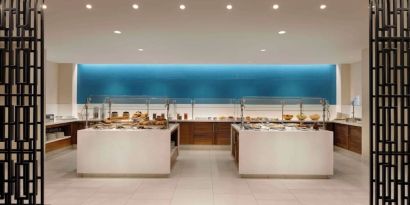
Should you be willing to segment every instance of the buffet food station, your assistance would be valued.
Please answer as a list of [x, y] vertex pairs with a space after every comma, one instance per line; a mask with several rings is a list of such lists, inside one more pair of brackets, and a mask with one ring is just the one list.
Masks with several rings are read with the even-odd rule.
[[[85, 107], [87, 119], [91, 116], [93, 122], [98, 118], [102, 121], [78, 132], [78, 144], [77, 171], [80, 176], [118, 175], [123, 176], [153, 176], [166, 176], [170, 174], [172, 164], [177, 159], [180, 142], [187, 144], [230, 145], [241, 176], [261, 176], [326, 177], [333, 175], [333, 132], [325, 130], [328, 119], [328, 105], [325, 99], [319, 98], [291, 98], [249, 97], [223, 104], [207, 104], [205, 100], [197, 100], [185, 104], [178, 100], [166, 98], [134, 97], [118, 97], [90, 98]], [[227, 117], [204, 117], [212, 109], [218, 109], [220, 105], [226, 112]], [[184, 112], [191, 108], [191, 116]]]
[[86, 106], [87, 117], [90, 110], [92, 110], [94, 119], [99, 118], [103, 121], [78, 132], [77, 157], [77, 174], [80, 176], [168, 176], [171, 171], [171, 166], [178, 156], [179, 134], [179, 125], [168, 123], [169, 101], [167, 98], [158, 98], [136, 97], [126, 96], [128, 97], [118, 97], [90, 98]]
[[[242, 120], [241, 125], [235, 124], [232, 125], [232, 153], [238, 165], [239, 174], [244, 177], [251, 176], [251, 177], [260, 176], [264, 177], [269, 176], [314, 177], [327, 177], [333, 175], [333, 132], [325, 130], [326, 125], [327, 107], [327, 102], [323, 99], [307, 98], [293, 98], [289, 99], [277, 98], [260, 98], [250, 97], [241, 99]], [[259, 122], [255, 122], [251, 117], [242, 117], [253, 112], [259, 112], [263, 111], [266, 114], [278, 109], [282, 112], [281, 119], [277, 118], [272, 119], [267, 117], [261, 118]], [[297, 118], [297, 121], [293, 121], [294, 114]], [[320, 116], [318, 112], [322, 113]]]

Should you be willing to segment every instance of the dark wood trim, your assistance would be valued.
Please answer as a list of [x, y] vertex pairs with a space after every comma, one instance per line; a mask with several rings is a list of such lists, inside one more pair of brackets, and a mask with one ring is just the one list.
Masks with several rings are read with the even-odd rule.
[[45, 151], [48, 152], [54, 151], [60, 149], [72, 146], [71, 142], [71, 138], [67, 138], [69, 139], [65, 139], [49, 143], [48, 142], [45, 146]]

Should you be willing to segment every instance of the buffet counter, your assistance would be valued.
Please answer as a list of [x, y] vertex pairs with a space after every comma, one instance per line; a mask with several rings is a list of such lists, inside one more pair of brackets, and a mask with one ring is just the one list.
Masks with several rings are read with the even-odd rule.
[[169, 129], [94, 129], [92, 128], [78, 131], [77, 158], [77, 175], [82, 176], [152, 176], [165, 177], [170, 174], [172, 161], [175, 161], [178, 154], [179, 136], [179, 124], [170, 124]]
[[283, 131], [265, 130], [247, 130], [241, 129], [239, 125], [232, 125], [232, 152], [238, 165], [239, 173], [242, 177], [300, 177], [306, 177], [321, 178], [333, 175], [333, 135], [332, 131], [322, 130], [317, 131], [313, 130], [287, 130]]

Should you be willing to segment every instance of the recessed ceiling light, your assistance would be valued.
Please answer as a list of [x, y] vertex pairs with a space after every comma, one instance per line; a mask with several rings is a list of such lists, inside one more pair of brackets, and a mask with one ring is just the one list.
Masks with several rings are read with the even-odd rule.
[[287, 31], [281, 30], [283, 31], [279, 31], [278, 34], [282, 35], [287, 33], [285, 32]]
[[42, 9], [47, 9], [47, 5], [45, 4], [43, 4], [42, 7]]
[[273, 7], [273, 9], [277, 10], [278, 8], [279, 10], [279, 5], [278, 4], [274, 4]]
[[232, 10], [233, 6], [230, 4], [229, 4], [225, 7], [229, 10]]
[[139, 5], [138, 4], [134, 4], [133, 3], [132, 8], [136, 10], [139, 9]]
[[179, 8], [182, 10], [185, 10], [186, 8], [187, 7], [183, 4], [181, 4]]
[[117, 34], [122, 34], [122, 32], [118, 30], [115, 30], [114, 33]]
[[92, 5], [90, 4], [86, 4], [86, 8], [88, 9], [92, 9]]
[[327, 8], [327, 5], [323, 4], [321, 6], [320, 4], [320, 9], [324, 10], [325, 9]]
[[141, 48], [137, 50], [141, 52], [145, 50]]
[[264, 49], [259, 50], [262, 52], [266, 52], [268, 50]]

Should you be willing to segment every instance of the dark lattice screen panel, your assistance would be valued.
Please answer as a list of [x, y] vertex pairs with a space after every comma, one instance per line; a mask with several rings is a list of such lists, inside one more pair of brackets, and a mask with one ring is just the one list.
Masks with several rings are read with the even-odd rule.
[[44, 123], [43, 119], [44, 107], [44, 65], [43, 22], [42, 0], [0, 0], [0, 204], [44, 204], [44, 160], [43, 143]]
[[371, 204], [395, 204], [406, 205], [410, 204], [409, 193], [409, 151], [410, 87], [410, 69], [408, 60], [410, 59], [410, 31], [409, 27], [410, 19], [410, 11], [409, 13], [410, 0], [371, 0], [369, 8], [370, 10], [370, 118], [371, 122], [370, 131], [371, 157]]

